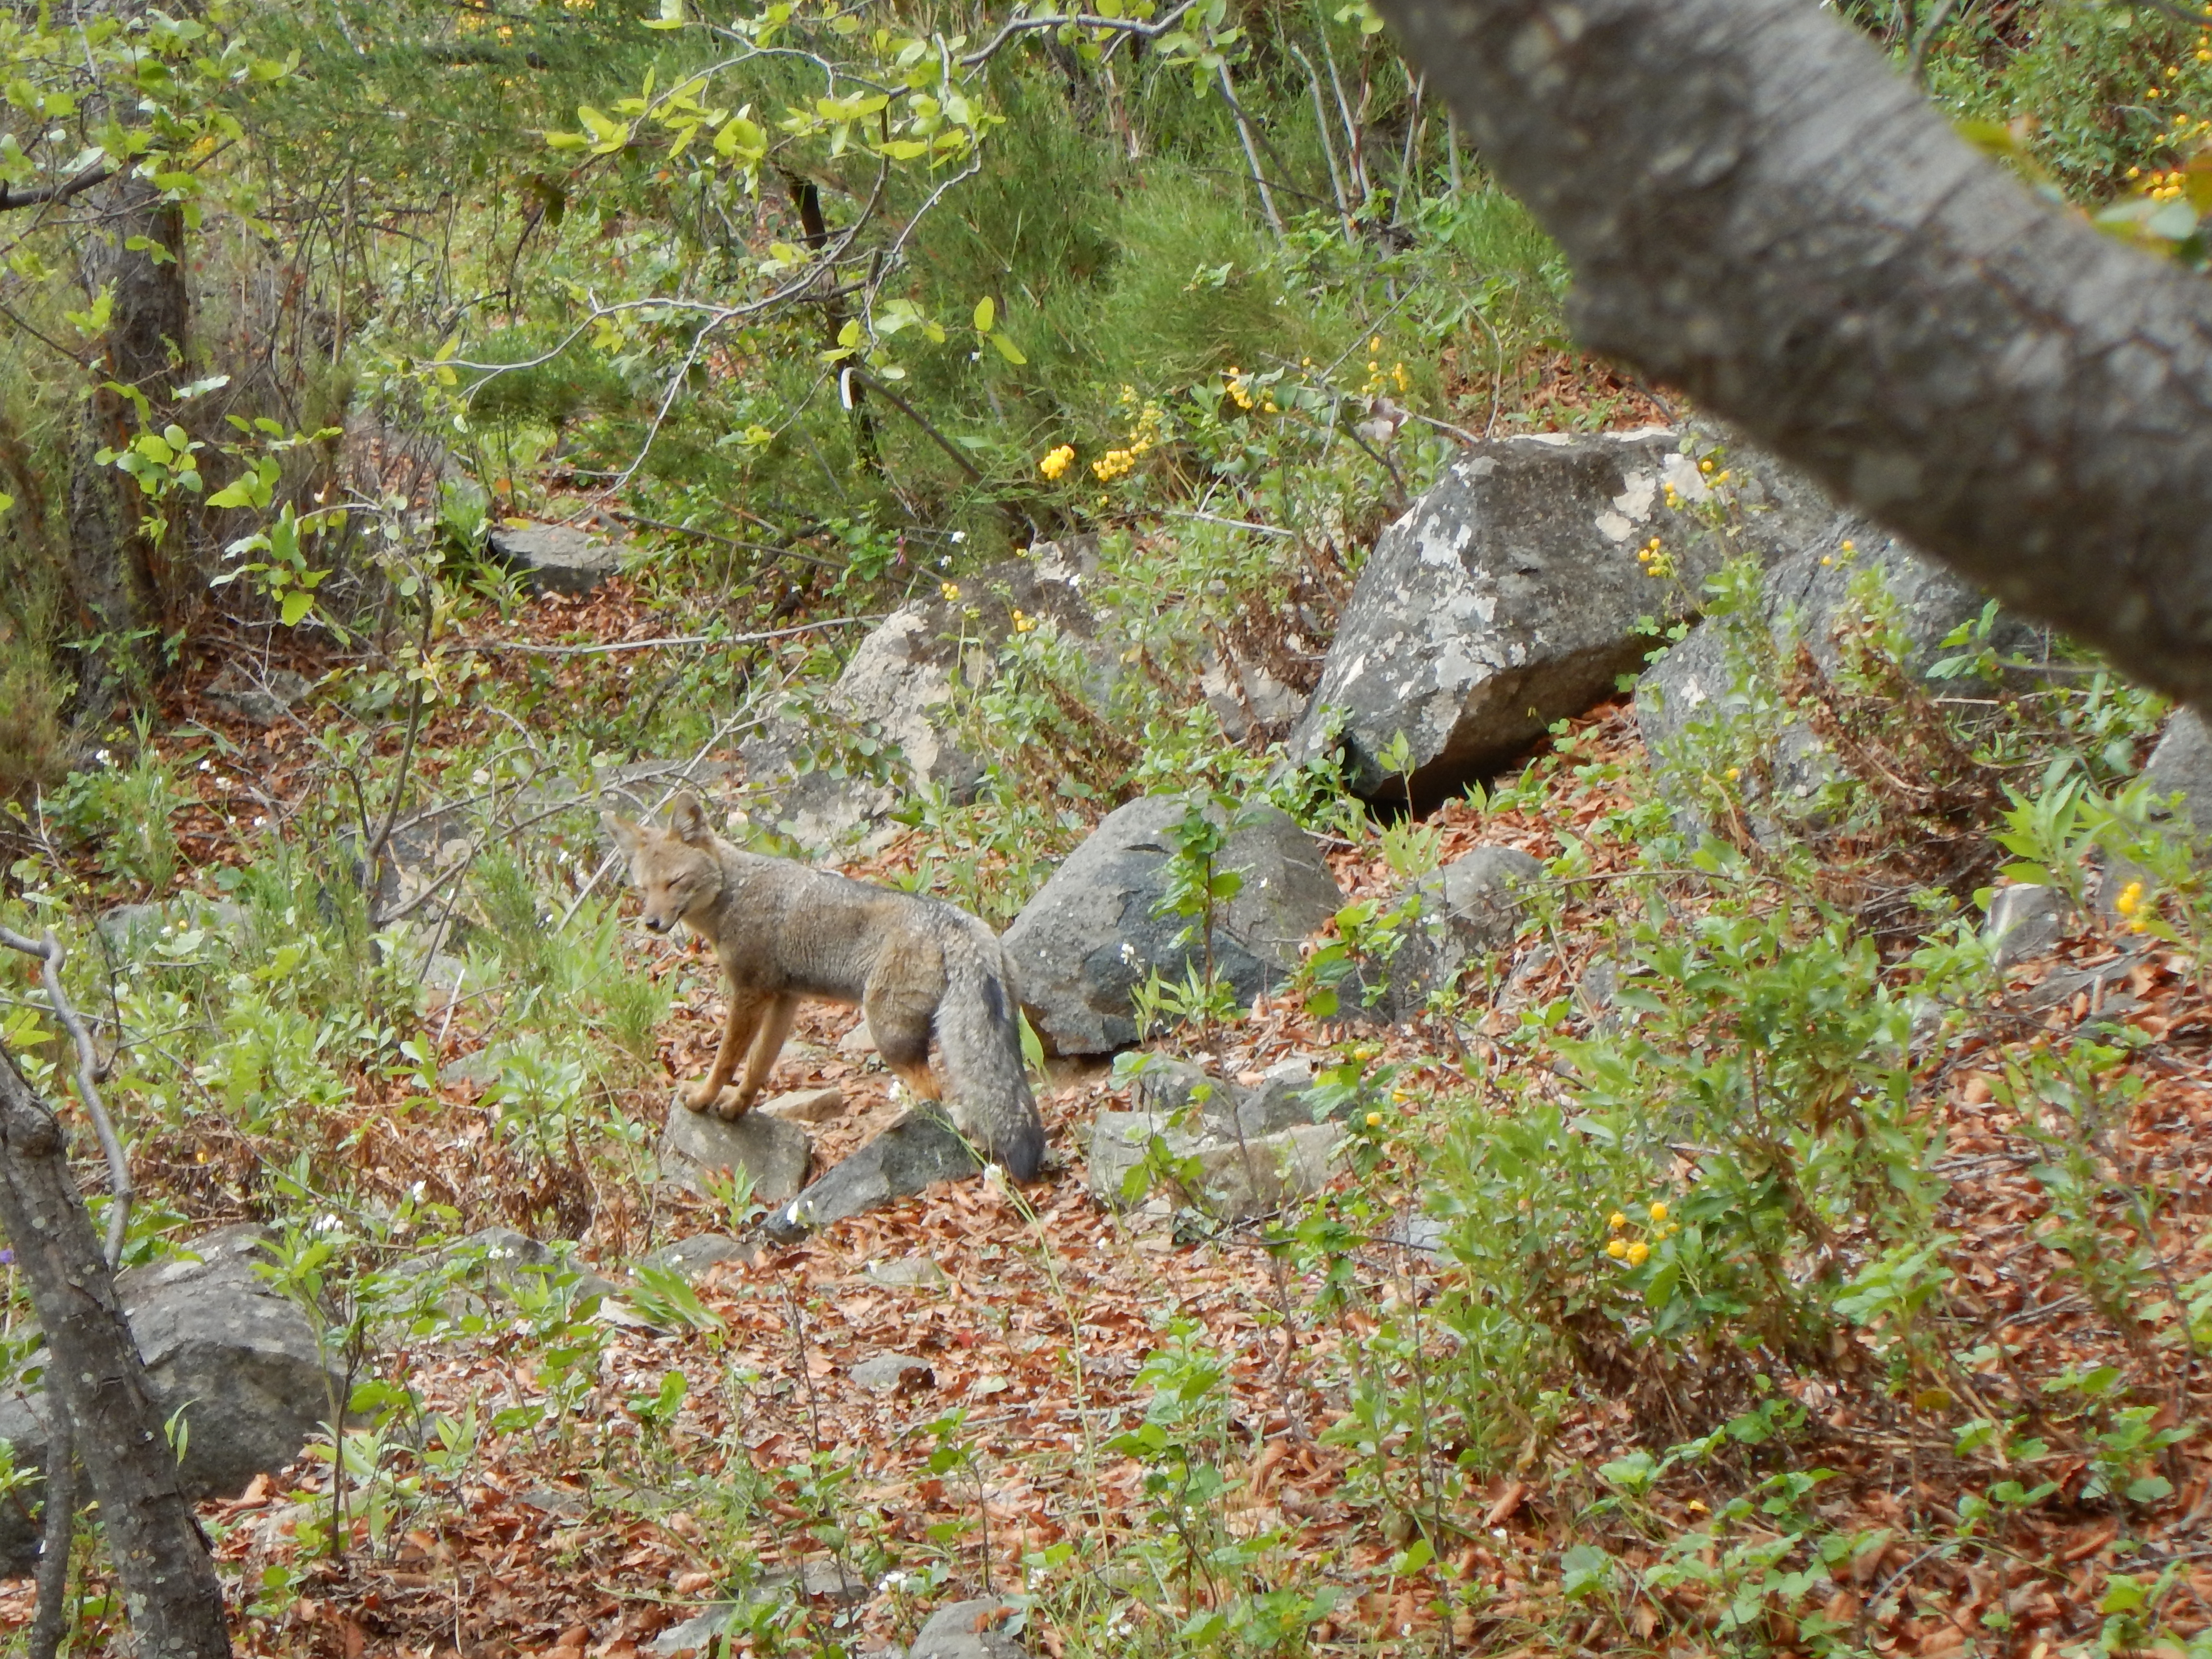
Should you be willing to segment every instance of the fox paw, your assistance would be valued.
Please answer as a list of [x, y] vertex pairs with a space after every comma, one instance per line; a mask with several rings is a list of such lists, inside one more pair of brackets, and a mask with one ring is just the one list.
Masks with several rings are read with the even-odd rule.
[[744, 1114], [752, 1103], [752, 1096], [732, 1085], [720, 1090], [712, 1106], [716, 1115], [725, 1120], [734, 1120]]
[[729, 1091], [711, 1087], [702, 1083], [684, 1088], [679, 1091], [684, 1105], [691, 1111], [702, 1113], [715, 1106], [719, 1097]]

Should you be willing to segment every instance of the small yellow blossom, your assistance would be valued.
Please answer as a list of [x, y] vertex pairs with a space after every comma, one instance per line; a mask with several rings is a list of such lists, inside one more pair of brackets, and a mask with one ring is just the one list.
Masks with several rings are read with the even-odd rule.
[[1607, 1217], [1607, 1224], [1610, 1230], [1617, 1232], [1627, 1225], [1627, 1218], [1624, 1212], [1616, 1210]]
[[1681, 1230], [1679, 1223], [1670, 1223], [1660, 1231], [1658, 1236], [1662, 1239], [1673, 1237]]
[[1027, 615], [1018, 609], [1013, 609], [1010, 614], [1013, 630], [1018, 634], [1025, 634], [1035, 629], [1036, 626], [1036, 618]]
[[2144, 890], [2143, 883], [2138, 880], [2130, 882], [2122, 891], [2116, 901], [2115, 908], [2123, 917], [2133, 917], [2141, 905]]
[[1370, 338], [1370, 352], [1379, 355], [1382, 349], [1382, 343], [1378, 334]]
[[1401, 394], [1407, 392], [1410, 388], [1410, 379], [1405, 366], [1401, 361], [1393, 364], [1392, 374]]
[[1136, 455], [1129, 449], [1115, 449], [1109, 452], [1091, 465], [1094, 473], [1102, 482], [1113, 480], [1130, 471], [1135, 464]]
[[1668, 1206], [1664, 1201], [1655, 1201], [1649, 1207], [1650, 1218], [1655, 1223], [1662, 1223], [1667, 1220], [1668, 1213]]
[[1853, 554], [1856, 551], [1855, 540], [1846, 539], [1840, 544], [1840, 550], [1846, 555]]
[[948, 603], [957, 601], [960, 598], [961, 591], [957, 583], [948, 580], [940, 583], [940, 592], [943, 599]]
[[1736, 766], [1731, 766], [1726, 769], [1725, 776], [1729, 781], [1733, 782], [1739, 781], [1741, 775], [1741, 768]]
[[1370, 1111], [1366, 1116], [1366, 1124], [1370, 1128], [1378, 1127], [1382, 1125], [1382, 1116], [1379, 1111]]
[[1650, 1253], [1649, 1245], [1640, 1241], [1628, 1245], [1625, 1258], [1632, 1267], [1640, 1267], [1648, 1258]]
[[1823, 568], [1832, 567], [1833, 561], [1832, 556], [1822, 555], [1819, 562]]
[[1075, 452], [1072, 445], [1062, 444], [1051, 451], [1039, 461], [1039, 471], [1048, 480], [1058, 480], [1075, 459]]
[[1608, 1256], [1617, 1260], [1625, 1258], [1629, 1249], [1624, 1239], [1613, 1238], [1606, 1246], [1606, 1253]]
[[1702, 1501], [1693, 1498], [1686, 1503], [1686, 1510], [1692, 1513], [1701, 1514], [1708, 1513], [1708, 1507]]
[[1710, 475], [1714, 470], [1714, 463], [1710, 458], [1699, 462], [1699, 471]]

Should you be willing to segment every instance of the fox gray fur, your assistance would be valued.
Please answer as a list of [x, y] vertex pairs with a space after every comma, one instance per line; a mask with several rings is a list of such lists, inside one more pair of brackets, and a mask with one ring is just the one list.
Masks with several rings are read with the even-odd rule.
[[[679, 921], [712, 945], [729, 984], [729, 1013], [709, 1075], [680, 1093], [689, 1109], [735, 1118], [750, 1108], [770, 1073], [802, 1000], [860, 1005], [882, 1059], [923, 1099], [945, 1102], [952, 1121], [974, 1145], [1018, 1180], [1034, 1176], [1043, 1158], [1044, 1133], [1024, 1070], [1015, 994], [998, 938], [977, 917], [939, 899], [870, 885], [787, 860], [744, 851], [712, 833], [696, 797], [686, 793], [675, 801], [665, 831], [608, 814], [602, 818], [629, 860], [647, 929], [665, 935]], [[946, 1075], [941, 1084], [929, 1060], [933, 1034]]]

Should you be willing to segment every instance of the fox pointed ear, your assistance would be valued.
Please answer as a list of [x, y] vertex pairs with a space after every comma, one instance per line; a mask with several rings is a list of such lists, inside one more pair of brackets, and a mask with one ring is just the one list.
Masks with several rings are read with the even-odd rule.
[[671, 811], [670, 830], [687, 844], [704, 847], [713, 836], [703, 808], [696, 795], [687, 790], [678, 796]]
[[618, 849], [626, 856], [634, 856], [641, 844], [642, 830], [638, 823], [609, 811], [603, 811], [600, 815], [602, 824], [613, 839]]

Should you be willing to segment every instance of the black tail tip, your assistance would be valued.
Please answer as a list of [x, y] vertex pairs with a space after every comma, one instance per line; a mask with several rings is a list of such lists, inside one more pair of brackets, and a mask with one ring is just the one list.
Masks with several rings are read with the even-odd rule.
[[1017, 1181], [1028, 1182], [1036, 1177], [1042, 1165], [1045, 1151], [1045, 1139], [1041, 1125], [1030, 1125], [1010, 1142], [995, 1145], [991, 1148], [992, 1157], [1008, 1175]]

